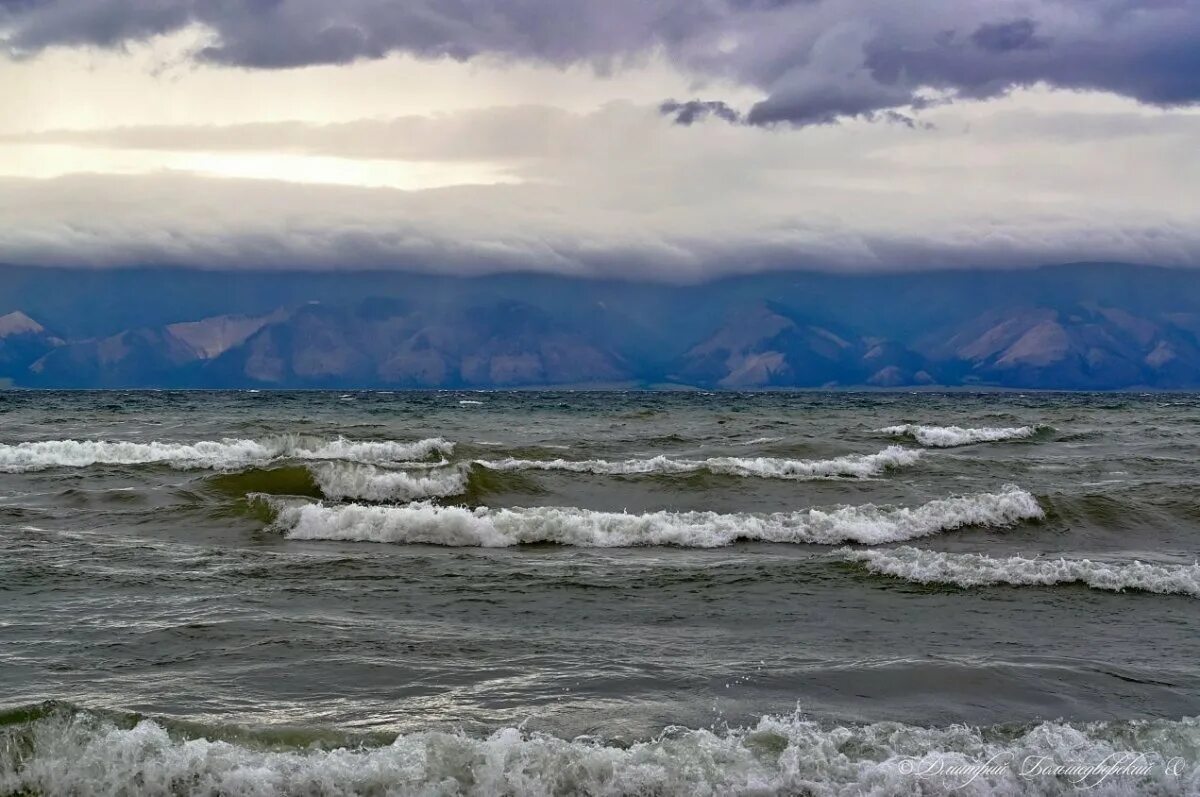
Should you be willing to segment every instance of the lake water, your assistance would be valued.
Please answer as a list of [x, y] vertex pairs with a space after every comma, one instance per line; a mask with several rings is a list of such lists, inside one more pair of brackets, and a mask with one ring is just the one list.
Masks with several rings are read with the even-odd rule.
[[[1200, 793], [1200, 440], [1200, 397], [1179, 395], [794, 393], [784, 394], [615, 393], [1, 392], [0, 413], [0, 793], [91, 794], [1042, 794]], [[1021, 769], [1038, 758], [1068, 766], [1132, 762], [1078, 785], [1068, 773]]]

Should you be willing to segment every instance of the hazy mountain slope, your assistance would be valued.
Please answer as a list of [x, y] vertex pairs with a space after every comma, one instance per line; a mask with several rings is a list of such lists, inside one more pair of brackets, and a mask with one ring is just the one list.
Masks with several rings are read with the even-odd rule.
[[30, 365], [57, 347], [63, 345], [63, 341], [52, 334], [31, 317], [20, 311], [16, 311], [0, 316], [0, 380], [11, 380], [20, 381], [25, 379]]
[[1200, 345], [1195, 331], [1164, 313], [1142, 318], [1120, 308], [1092, 305], [1063, 308], [1035, 307], [989, 313], [973, 322], [927, 337], [922, 348], [930, 358], [958, 365], [963, 382], [1019, 387], [1025, 386], [1080, 389], [1107, 389], [1142, 385], [1166, 388], [1200, 386]]
[[232, 348], [239, 345], [268, 323], [281, 320], [287, 316], [283, 311], [277, 311], [270, 315], [253, 317], [233, 315], [219, 316], [198, 321], [170, 324], [166, 328], [175, 337], [184, 341], [197, 351], [203, 359], [213, 359]]
[[589, 343], [584, 337], [554, 322], [536, 308], [508, 301], [444, 314], [376, 302], [348, 308], [312, 304], [260, 329], [245, 342], [222, 355], [203, 374], [206, 384], [291, 385], [317, 387], [352, 384], [397, 387], [501, 387], [624, 381], [631, 376], [618, 355]]
[[5, 315], [0, 317], [0, 376], [20, 385], [54, 387], [348, 387], [432, 388], [672, 383], [726, 389], [840, 386], [906, 387], [931, 384], [1063, 389], [1200, 388], [1200, 272], [1113, 264], [1082, 264], [1020, 271], [959, 271], [854, 276], [803, 272], [756, 275], [685, 286], [519, 275], [461, 278], [392, 273], [202, 272], [155, 270], [108, 272], [0, 268]]
[[69, 343], [54, 349], [31, 365], [23, 382], [35, 386], [119, 388], [187, 384], [190, 367], [202, 358], [200, 353], [185, 341], [162, 328], [129, 330], [101, 339]]
[[805, 387], [869, 384], [883, 387], [933, 382], [923, 357], [893, 341], [861, 338], [845, 330], [835, 331], [812, 324], [774, 304], [766, 303], [734, 311], [713, 335], [687, 352], [682, 359], [675, 378], [682, 382], [728, 388]]

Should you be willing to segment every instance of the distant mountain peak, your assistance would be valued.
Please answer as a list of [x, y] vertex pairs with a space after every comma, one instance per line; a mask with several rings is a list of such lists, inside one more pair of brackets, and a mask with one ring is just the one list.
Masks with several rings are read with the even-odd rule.
[[0, 338], [23, 334], [41, 334], [45, 332], [45, 328], [36, 321], [21, 311], [14, 311], [0, 317]]

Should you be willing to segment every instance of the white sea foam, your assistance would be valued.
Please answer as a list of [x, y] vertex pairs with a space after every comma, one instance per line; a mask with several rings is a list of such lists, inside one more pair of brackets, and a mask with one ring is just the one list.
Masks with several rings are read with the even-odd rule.
[[873, 550], [846, 550], [841, 552], [846, 559], [859, 562], [872, 572], [921, 583], [943, 583], [966, 587], [993, 585], [1048, 585], [1080, 583], [1096, 589], [1114, 591], [1135, 590], [1200, 597], [1200, 565], [1153, 565], [1136, 561], [1121, 563], [1094, 562], [1086, 559], [1025, 558], [1021, 557], [995, 558], [977, 554], [952, 554], [903, 546], [898, 548]]
[[[617, 748], [587, 736], [568, 740], [509, 727], [482, 738], [459, 733], [421, 732], [402, 735], [386, 746], [321, 749], [263, 749], [201, 736], [181, 738], [148, 718], [127, 729], [103, 720], [78, 716], [37, 719], [14, 755], [0, 756], [0, 791], [5, 793], [90, 794], [323, 795], [635, 795], [872, 795], [1078, 795], [1195, 794], [1200, 792], [1200, 723], [1196, 719], [1079, 723], [1045, 722], [1023, 728], [923, 727], [895, 723], [825, 726], [799, 717], [763, 717], [752, 727], [723, 731], [672, 728], [656, 738]], [[1075, 773], [1052, 774], [1052, 766], [1071, 767]]]
[[908, 437], [925, 446], [932, 447], [952, 447], [984, 442], [994, 442], [1029, 438], [1038, 433], [1040, 426], [967, 428], [956, 426], [929, 426], [910, 424], [905, 424], [883, 428], [875, 431], [886, 435]]
[[608, 475], [680, 474], [705, 470], [717, 474], [802, 480], [844, 477], [865, 478], [879, 475], [888, 469], [911, 465], [921, 457], [921, 451], [891, 446], [877, 453], [864, 455], [850, 455], [824, 460], [801, 460], [761, 457], [757, 458], [725, 457], [702, 459], [677, 459], [662, 455], [650, 458], [611, 461], [602, 459], [574, 460], [559, 459], [549, 460], [504, 459], [500, 460], [477, 460], [477, 464], [495, 470], [531, 470], [562, 471]]
[[324, 439], [292, 435], [281, 435], [260, 440], [229, 439], [191, 443], [59, 440], [0, 445], [0, 472], [18, 473], [60, 467], [80, 468], [100, 464], [163, 464], [182, 469], [214, 469], [227, 470], [265, 464], [278, 459], [341, 460], [381, 464], [423, 459], [436, 452], [450, 453], [454, 444], [440, 438], [426, 439], [414, 442], [380, 441], [353, 441], [342, 438]]
[[417, 499], [444, 497], [463, 493], [467, 485], [467, 474], [463, 468], [455, 467], [424, 469], [415, 474], [399, 470], [390, 470], [358, 463], [347, 464], [325, 462], [312, 465], [309, 469], [322, 493], [331, 500], [356, 499], [371, 501], [409, 501]]
[[385, 441], [354, 441], [339, 437], [332, 440], [307, 442], [303, 439], [287, 438], [281, 455], [302, 459], [339, 460], [378, 464], [399, 463], [411, 460], [419, 460], [437, 453], [445, 455], [453, 452], [454, 444], [441, 438], [428, 438], [413, 442]]
[[551, 543], [587, 547], [617, 547], [667, 545], [704, 548], [724, 546], [740, 540], [785, 543], [836, 544], [850, 542], [874, 544], [907, 540], [968, 526], [1004, 527], [1045, 516], [1034, 495], [1013, 486], [996, 493], [967, 495], [932, 501], [914, 508], [865, 505], [769, 514], [660, 511], [642, 514], [604, 512], [568, 507], [543, 507], [503, 509], [447, 507], [418, 502], [407, 506], [329, 505], [259, 496], [278, 512], [273, 526], [290, 538], [495, 547], [534, 543]]
[[57, 467], [86, 467], [97, 464], [137, 464], [160, 463], [180, 468], [235, 468], [268, 461], [276, 455], [276, 449], [256, 440], [205, 441], [189, 444], [156, 442], [142, 443], [133, 442], [61, 440], [0, 445], [0, 472], [25, 472]]

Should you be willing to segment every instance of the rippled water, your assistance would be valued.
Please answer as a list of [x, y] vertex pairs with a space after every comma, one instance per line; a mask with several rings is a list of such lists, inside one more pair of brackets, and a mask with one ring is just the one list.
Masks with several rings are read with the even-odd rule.
[[[962, 787], [962, 778], [905, 773], [906, 756], [955, 762], [1046, 755], [1071, 762], [1133, 752], [1150, 756], [1153, 774], [1113, 776], [1096, 793], [1200, 793], [1200, 652], [1200, 503], [1200, 397], [1171, 395], [471, 393], [7, 393], [0, 393], [0, 721], [0, 793], [680, 793], [937, 793]], [[1068, 778], [1018, 776], [1014, 766], [965, 787], [1025, 794], [1072, 790]]]

